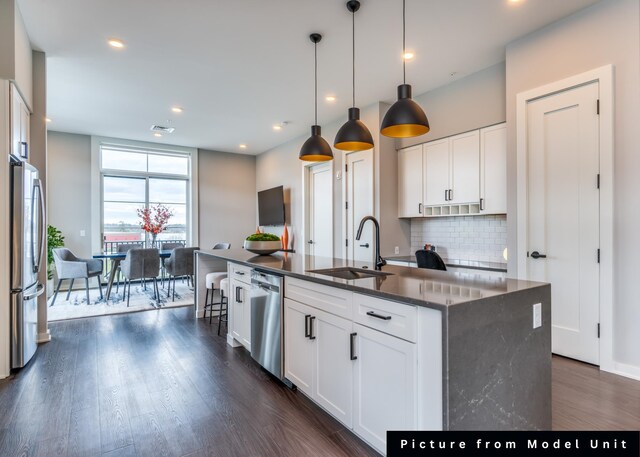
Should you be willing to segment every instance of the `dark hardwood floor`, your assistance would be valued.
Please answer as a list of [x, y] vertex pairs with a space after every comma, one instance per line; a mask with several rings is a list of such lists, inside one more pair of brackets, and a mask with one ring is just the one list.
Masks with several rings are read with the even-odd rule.
[[[41, 347], [27, 367], [11, 378], [0, 382], [0, 456], [232, 456], [374, 456], [378, 454], [303, 396], [276, 382], [254, 362], [245, 350], [228, 348], [225, 338], [216, 336], [217, 327], [204, 320], [193, 320], [191, 307], [65, 321], [50, 324], [54, 339]], [[553, 426], [557, 429], [640, 429], [640, 382], [600, 372], [596, 368], [567, 359], [553, 357]]]

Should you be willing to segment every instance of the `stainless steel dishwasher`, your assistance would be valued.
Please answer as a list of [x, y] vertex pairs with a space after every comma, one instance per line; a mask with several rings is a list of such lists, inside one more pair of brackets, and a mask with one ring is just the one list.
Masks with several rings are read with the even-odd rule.
[[260, 365], [279, 379], [283, 379], [284, 358], [283, 343], [283, 298], [282, 293], [283, 277], [255, 269], [251, 273], [251, 355]]

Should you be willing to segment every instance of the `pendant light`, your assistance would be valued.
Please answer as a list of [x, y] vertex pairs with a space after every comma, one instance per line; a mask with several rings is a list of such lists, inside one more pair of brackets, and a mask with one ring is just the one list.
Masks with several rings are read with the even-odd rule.
[[428, 120], [424, 112], [418, 104], [411, 99], [411, 86], [406, 83], [406, 44], [405, 34], [406, 24], [406, 0], [403, 0], [403, 84], [398, 86], [398, 99], [389, 109], [385, 115], [381, 125], [381, 134], [389, 137], [400, 138], [415, 137], [427, 133], [430, 129]]
[[335, 138], [334, 147], [341, 150], [350, 151], [359, 151], [371, 149], [374, 145], [372, 136], [369, 130], [366, 126], [360, 119], [360, 110], [355, 105], [355, 12], [359, 10], [360, 6], [360, 2], [356, 0], [351, 0], [346, 3], [347, 8], [352, 14], [352, 106], [348, 111], [348, 120], [339, 130]]
[[315, 123], [311, 128], [311, 136], [306, 140], [301, 149], [299, 155], [300, 160], [307, 161], [328, 161], [333, 159], [333, 153], [331, 147], [321, 135], [321, 128], [318, 124], [317, 119], [317, 43], [322, 39], [322, 35], [316, 33], [310, 34], [310, 39], [314, 44], [315, 66]]

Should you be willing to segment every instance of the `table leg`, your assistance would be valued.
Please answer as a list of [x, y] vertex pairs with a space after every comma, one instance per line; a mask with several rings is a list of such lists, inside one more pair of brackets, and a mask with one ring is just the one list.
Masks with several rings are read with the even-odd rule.
[[112, 267], [110, 272], [109, 279], [105, 295], [105, 301], [109, 300], [117, 270], [120, 264], [121, 260], [121, 259], [114, 258], [112, 261]]

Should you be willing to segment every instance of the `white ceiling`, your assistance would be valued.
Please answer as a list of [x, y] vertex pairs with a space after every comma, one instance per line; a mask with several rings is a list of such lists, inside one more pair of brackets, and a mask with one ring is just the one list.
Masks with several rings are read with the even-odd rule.
[[[318, 47], [319, 69], [319, 124], [327, 124], [345, 115], [351, 99], [351, 18], [343, 0], [101, 0], [18, 0], [34, 48], [47, 52], [48, 110], [51, 130], [142, 140], [225, 151], [256, 154], [308, 132], [313, 120], [313, 46], [307, 36], [313, 31], [325, 35]], [[457, 79], [504, 60], [505, 44], [598, 1], [594, 0], [521, 0], [516, 4], [506, 0], [407, 0], [407, 48], [417, 55], [407, 66], [407, 80], [417, 95], [452, 81], [452, 71]], [[361, 0], [362, 7], [356, 15], [357, 105], [362, 107], [380, 100], [392, 102], [401, 79], [401, 0]], [[177, 131], [158, 140], [149, 130], [151, 124], [169, 124]], [[106, 45], [109, 37], [122, 39], [127, 46], [119, 51]], [[273, 124], [288, 120], [291, 124], [279, 132], [272, 131]], [[333, 105], [323, 101], [326, 94], [338, 96]], [[185, 107], [182, 114], [171, 113], [171, 106]], [[238, 149], [240, 142], [248, 145], [246, 152]]]

